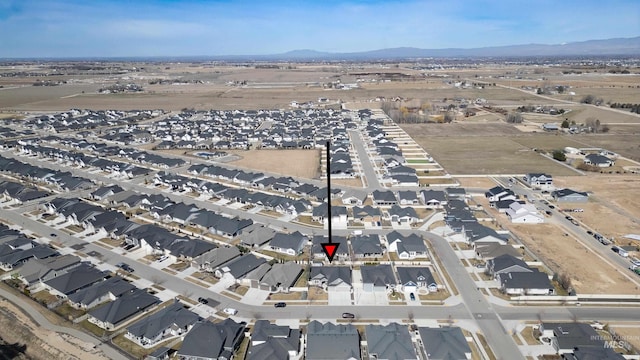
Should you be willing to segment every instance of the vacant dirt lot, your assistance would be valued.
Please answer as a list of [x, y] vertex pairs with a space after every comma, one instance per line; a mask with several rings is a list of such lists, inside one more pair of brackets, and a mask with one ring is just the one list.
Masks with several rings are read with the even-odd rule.
[[[576, 174], [574, 171], [546, 158], [506, 136], [442, 136], [432, 137], [413, 135], [413, 139], [424, 147], [426, 151], [452, 175], [459, 174], [522, 174], [530, 172], [543, 172], [555, 175], [569, 175]], [[413, 134], [412, 129], [404, 129]]]
[[78, 339], [41, 328], [30, 319], [18, 308], [9, 302], [3, 301], [0, 310], [0, 336], [5, 342], [10, 343], [26, 344], [26, 355], [31, 359], [40, 359], [44, 360], [57, 359], [107, 359], [102, 353], [92, 349], [93, 345], [82, 342]]
[[284, 175], [300, 177], [312, 179], [318, 177], [320, 152], [316, 150], [250, 150], [246, 151], [227, 151], [230, 153], [234, 153], [242, 157], [242, 159], [231, 162], [231, 164], [259, 171], [266, 171]]
[[640, 289], [629, 285], [629, 280], [620, 273], [582, 245], [571, 236], [564, 236], [564, 231], [556, 225], [550, 224], [526, 225], [517, 225], [510, 224], [505, 225], [521, 240], [523, 244], [535, 254], [548, 266], [555, 272], [567, 274], [571, 277], [573, 286], [579, 294], [640, 294]]
[[640, 175], [627, 175], [619, 174], [615, 175], [589, 174], [588, 176], [570, 177], [557, 177], [553, 179], [557, 188], [568, 187], [575, 190], [593, 193], [587, 204], [572, 204], [562, 205], [566, 208], [584, 208], [584, 213], [572, 213], [573, 216], [605, 236], [621, 240], [622, 236], [631, 233], [640, 233], [640, 204], [634, 194], [640, 193]]

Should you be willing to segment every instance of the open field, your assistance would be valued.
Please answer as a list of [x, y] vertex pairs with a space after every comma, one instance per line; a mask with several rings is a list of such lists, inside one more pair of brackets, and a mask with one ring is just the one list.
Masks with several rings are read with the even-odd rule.
[[571, 175], [577, 173], [540, 155], [529, 148], [525, 147], [508, 137], [491, 136], [479, 137], [463, 136], [457, 137], [450, 136], [446, 137], [414, 137], [414, 139], [424, 146], [426, 151], [430, 153], [450, 174], [522, 174], [534, 171], [548, 173], [554, 175]]
[[608, 238], [613, 237], [622, 241], [622, 236], [631, 233], [639, 234], [640, 224], [640, 205], [635, 197], [629, 194], [640, 194], [640, 175], [618, 175], [590, 174], [583, 177], [554, 177], [555, 186], [559, 188], [569, 187], [575, 190], [592, 192], [589, 202], [585, 204], [563, 204], [562, 207], [569, 208], [581, 208], [585, 211], [581, 213], [572, 213], [572, 216]]
[[17, 307], [8, 301], [3, 301], [0, 310], [0, 338], [8, 343], [26, 345], [26, 349], [25, 353], [29, 359], [69, 359], [73, 358], [82, 359], [108, 359], [98, 350], [93, 349], [93, 344], [86, 343], [78, 339], [65, 334], [61, 334], [42, 328], [35, 323]]
[[319, 161], [320, 155], [318, 150], [258, 150], [236, 151], [230, 150], [229, 153], [233, 153], [242, 157], [241, 159], [231, 162], [231, 164], [259, 171], [266, 171], [283, 175], [300, 177], [312, 179], [318, 177]]
[[[571, 236], [564, 236], [564, 231], [555, 224], [519, 225], [509, 224], [505, 226], [515, 234], [522, 242], [528, 248], [542, 261], [554, 271], [560, 274], [568, 274], [572, 280], [572, 284], [578, 293], [587, 294], [640, 294], [640, 290], [634, 286], [629, 286], [629, 280], [621, 274], [619, 270], [612, 267], [586, 248]], [[584, 265], [588, 263], [588, 269]]]
[[[555, 176], [576, 175], [577, 173], [553, 161], [546, 159], [530, 150], [534, 148], [550, 151], [568, 146], [577, 148], [592, 147], [601, 147], [614, 151], [632, 159], [640, 160], [640, 147], [635, 140], [639, 136], [635, 133], [625, 134], [561, 135], [539, 132], [522, 132], [512, 125], [501, 122], [473, 123], [463, 121], [458, 123], [446, 124], [399, 124], [403, 129], [451, 174], [477, 174], [547, 172]], [[636, 128], [640, 135], [640, 125]]]

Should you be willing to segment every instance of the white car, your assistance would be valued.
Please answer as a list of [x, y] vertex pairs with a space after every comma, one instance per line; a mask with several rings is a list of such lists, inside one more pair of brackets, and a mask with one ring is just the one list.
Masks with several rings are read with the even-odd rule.
[[225, 308], [224, 307], [223, 312], [229, 315], [236, 315], [238, 312], [239, 311], [233, 308]]
[[162, 262], [168, 259], [169, 257], [166, 255], [161, 256], [157, 261], [159, 262]]

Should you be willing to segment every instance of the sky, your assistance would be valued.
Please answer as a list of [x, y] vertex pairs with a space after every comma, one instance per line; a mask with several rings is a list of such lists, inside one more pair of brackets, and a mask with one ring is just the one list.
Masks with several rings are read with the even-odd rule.
[[258, 55], [279, 54], [294, 50], [305, 49], [336, 53], [364, 51], [400, 47], [414, 47], [426, 49], [467, 48], [537, 43], [546, 44], [624, 37], [640, 36], [640, 0], [422, 0], [282, 0], [278, 1], [260, 0], [45, 0], [0, 0], [0, 58], [183, 56]]

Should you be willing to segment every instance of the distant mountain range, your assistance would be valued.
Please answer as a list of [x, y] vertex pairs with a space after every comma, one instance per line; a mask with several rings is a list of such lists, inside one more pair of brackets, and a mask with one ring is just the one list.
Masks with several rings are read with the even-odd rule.
[[389, 48], [362, 52], [340, 53], [321, 52], [307, 49], [301, 50], [296, 50], [280, 54], [266, 55], [216, 56], [212, 58], [225, 59], [268, 60], [365, 60], [432, 58], [477, 57], [518, 57], [575, 56], [624, 55], [640, 55], [640, 36], [631, 38], [619, 38], [600, 40], [593, 40], [552, 45], [544, 44], [534, 44], [473, 48], [424, 49], [409, 47]]

